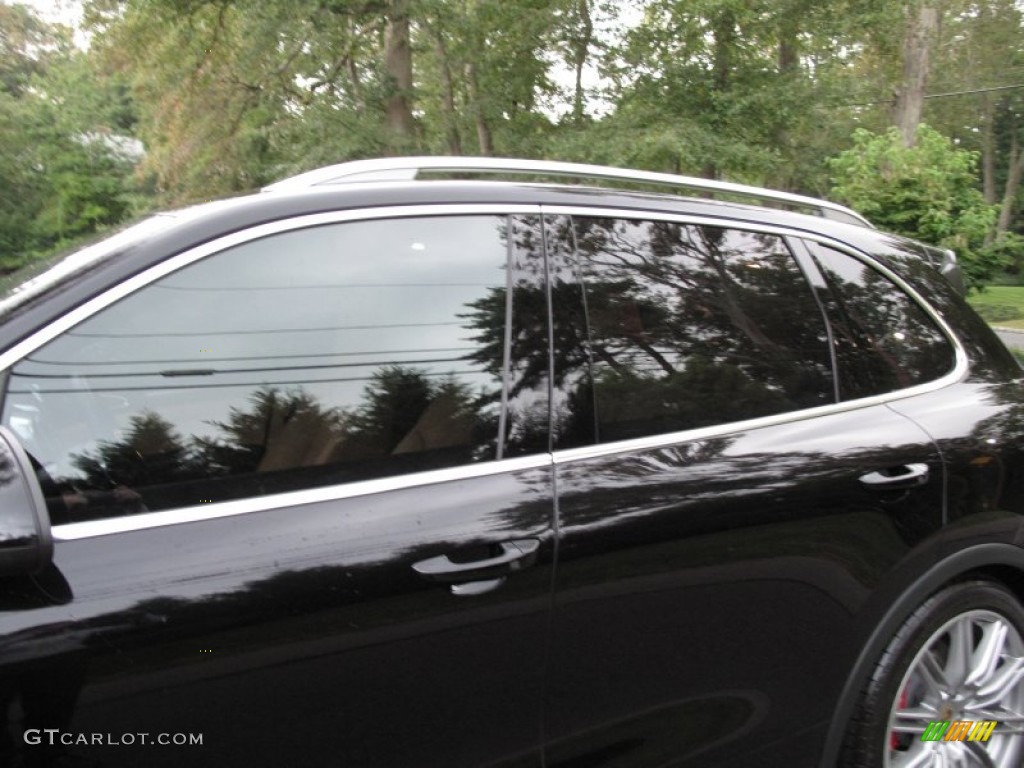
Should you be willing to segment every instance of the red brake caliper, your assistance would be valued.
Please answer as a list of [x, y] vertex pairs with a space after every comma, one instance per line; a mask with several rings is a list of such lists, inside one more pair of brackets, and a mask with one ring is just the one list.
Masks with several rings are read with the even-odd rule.
[[[897, 750], [900, 745], [900, 734], [894, 731], [890, 735], [890, 750]], [[904, 689], [900, 696], [898, 708], [901, 709], [905, 708], [907, 705], [908, 698], [906, 689]]]

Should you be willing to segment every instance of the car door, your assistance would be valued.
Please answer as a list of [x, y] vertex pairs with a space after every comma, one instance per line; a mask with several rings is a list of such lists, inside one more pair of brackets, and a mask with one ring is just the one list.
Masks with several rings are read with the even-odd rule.
[[529, 415], [548, 408], [545, 372], [526, 381], [506, 353], [516, 289], [539, 279], [542, 253], [530, 237], [538, 218], [474, 207], [319, 215], [268, 224], [203, 245], [96, 299], [83, 322], [42, 332], [10, 369], [2, 417], [37, 465], [53, 524], [54, 564], [29, 582], [5, 582], [0, 592], [0, 694], [6, 726], [0, 738], [0, 762], [53, 766], [75, 759], [104, 766], [538, 766], [542, 674], [553, 565], [552, 476], [544, 422]]
[[[781, 233], [717, 222], [577, 212], [548, 218], [555, 311], [555, 438], [560, 537], [546, 726], [548, 766], [791, 766], [816, 764], [830, 716], [862, 640], [865, 602], [892, 569], [942, 526], [942, 464], [929, 436], [878, 398], [862, 397], [846, 402], [835, 375], [837, 344], [809, 278], [822, 278], [796, 256]], [[930, 340], [935, 359], [925, 373], [909, 371], [905, 388], [952, 372], [957, 361], [951, 344], [910, 299], [893, 302], [886, 339], [894, 356]]]

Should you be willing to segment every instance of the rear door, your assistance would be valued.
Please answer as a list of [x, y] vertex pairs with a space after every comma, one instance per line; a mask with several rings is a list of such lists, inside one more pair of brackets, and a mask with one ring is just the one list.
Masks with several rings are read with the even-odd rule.
[[[799, 260], [783, 235], [744, 226], [577, 212], [547, 221], [555, 308], [555, 437], [560, 539], [548, 702], [548, 766], [791, 766], [816, 764], [829, 718], [859, 647], [860, 609], [887, 574], [942, 524], [942, 466], [929, 436], [879, 399], [856, 394], [847, 401], [834, 372], [840, 343], [824, 320], [823, 281], [815, 265]], [[944, 377], [956, 364], [951, 344], [905, 295], [891, 300], [882, 335], [886, 353], [901, 359], [930, 342], [935, 364], [894, 384], [886, 379], [884, 393]]]
[[0, 593], [0, 702], [7, 726], [0, 738], [0, 763], [50, 764], [69, 755], [108, 766], [417, 766], [539, 765], [541, 683], [553, 561], [552, 474], [546, 443], [547, 372], [527, 378], [508, 358], [513, 295], [543, 277], [536, 216], [477, 208], [404, 210], [390, 215], [326, 215], [268, 225], [214, 242], [107, 296], [86, 320], [47, 331], [10, 366], [3, 416], [37, 464], [54, 524], [54, 566], [31, 583], [8, 584]]

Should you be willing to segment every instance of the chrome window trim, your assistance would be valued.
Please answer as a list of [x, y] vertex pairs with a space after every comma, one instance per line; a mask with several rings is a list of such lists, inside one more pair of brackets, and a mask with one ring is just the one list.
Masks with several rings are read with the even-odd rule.
[[684, 443], [718, 438], [784, 424], [794, 423], [819, 417], [843, 413], [880, 405], [938, 389], [953, 382], [945, 381], [938, 387], [932, 382], [892, 393], [835, 404], [785, 412], [758, 418], [623, 441], [556, 451], [552, 457], [553, 464], [557, 466], [583, 460], [601, 458], [616, 455], [674, 447]]
[[62, 333], [123, 298], [155, 281], [214, 253], [264, 237], [294, 230], [336, 223], [384, 219], [465, 215], [539, 215], [540, 205], [509, 204], [441, 204], [432, 205], [399, 206], [324, 212], [297, 216], [278, 220], [231, 233], [174, 255], [162, 262], [122, 282], [60, 317], [0, 355], [0, 371], [4, 371]]
[[840, 250], [883, 274], [912, 298], [938, 326], [954, 349], [955, 362], [951, 370], [938, 379], [911, 387], [863, 398], [718, 425], [615, 442], [556, 451], [552, 456], [555, 466], [577, 461], [674, 446], [684, 442], [707, 439], [885, 404], [941, 389], [959, 381], [967, 374], [969, 367], [968, 357], [959, 339], [946, 322], [916, 290], [890, 268], [876, 259], [835, 238], [795, 228], [739, 220], [662, 212], [577, 206], [559, 206], [543, 205], [544, 215], [592, 216], [665, 221], [729, 228], [778, 235], [787, 241], [787, 248], [792, 248], [788, 239], [811, 240]]
[[362, 497], [387, 492], [510, 473], [550, 467], [553, 460], [548, 453], [531, 456], [480, 463], [429, 471], [249, 498], [138, 514], [125, 517], [117, 517], [52, 526], [52, 534], [55, 541], [70, 541], [194, 522], [199, 522], [252, 513]]
[[175, 255], [113, 287], [51, 323], [0, 355], [0, 371], [5, 371], [25, 356], [70, 328], [126, 296], [167, 275], [216, 252], [269, 235], [332, 223], [449, 215], [568, 215], [673, 221], [688, 224], [726, 227], [818, 242], [843, 251], [883, 273], [910, 295], [940, 327], [955, 348], [956, 364], [948, 374], [932, 382], [881, 395], [726, 424], [523, 457], [264, 496], [56, 526], [52, 527], [54, 541], [68, 541], [215, 519], [275, 509], [361, 497], [377, 493], [554, 466], [576, 461], [654, 449], [879, 405], [940, 389], [962, 379], [969, 367], [966, 352], [950, 327], [920, 294], [884, 264], [834, 238], [791, 227], [768, 225], [737, 219], [593, 206], [572, 206], [439, 203], [326, 212], [281, 219], [227, 235]]

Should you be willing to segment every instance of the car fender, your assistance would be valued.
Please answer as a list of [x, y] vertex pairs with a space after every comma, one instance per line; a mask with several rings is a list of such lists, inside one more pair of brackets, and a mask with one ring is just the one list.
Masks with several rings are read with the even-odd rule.
[[834, 768], [838, 761], [848, 721], [856, 704], [858, 694], [893, 636], [910, 615], [931, 595], [947, 584], [956, 580], [971, 572], [990, 568], [1009, 567], [1024, 574], [1024, 550], [1016, 544], [1024, 533], [1024, 521], [1018, 521], [1015, 527], [1014, 543], [992, 542], [975, 545], [941, 558], [904, 589], [884, 614], [861, 649], [844, 686], [830, 724], [820, 764], [820, 768]]

